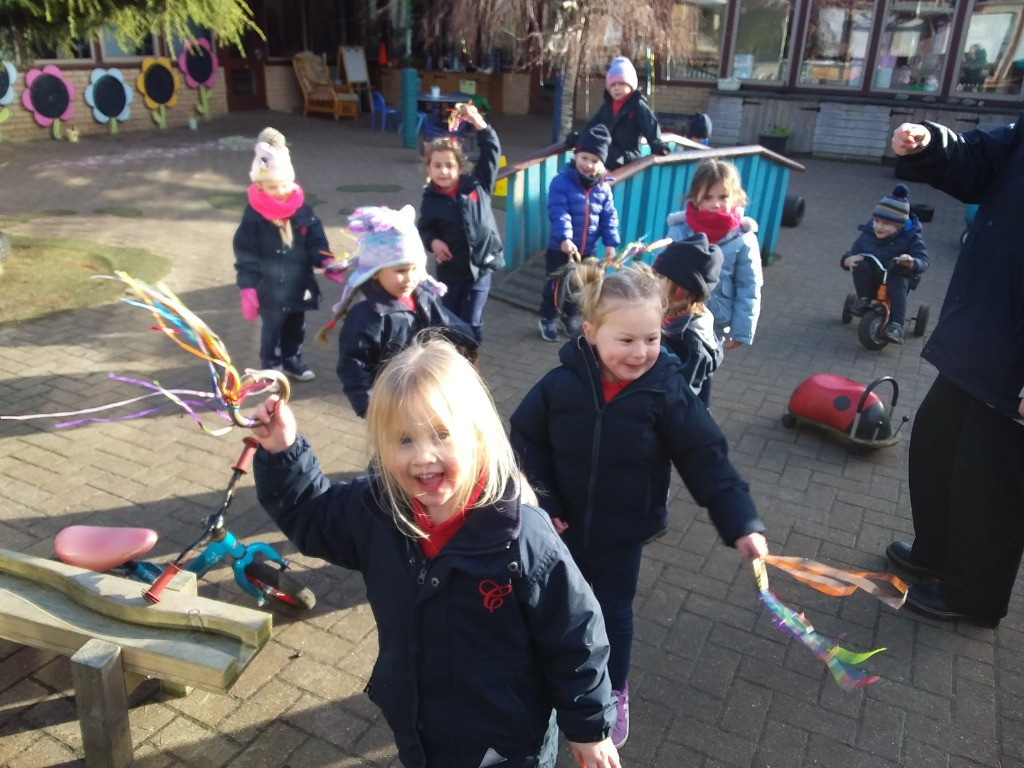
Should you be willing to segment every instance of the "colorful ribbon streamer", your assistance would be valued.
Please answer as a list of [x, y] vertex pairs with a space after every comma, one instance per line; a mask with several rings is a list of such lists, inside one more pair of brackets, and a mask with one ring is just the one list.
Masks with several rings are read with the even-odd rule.
[[860, 669], [859, 665], [875, 654], [884, 651], [884, 647], [862, 653], [850, 652], [833, 640], [816, 632], [804, 615], [797, 613], [780, 601], [769, 588], [766, 563], [780, 568], [801, 582], [825, 594], [845, 597], [860, 588], [895, 609], [901, 607], [906, 598], [907, 586], [902, 580], [890, 574], [870, 572], [853, 572], [827, 566], [805, 558], [768, 556], [763, 560], [759, 559], [752, 561], [753, 574], [757, 585], [759, 601], [767, 608], [777, 628], [792, 635], [826, 665], [838, 685], [845, 690], [863, 687], [881, 679]]
[[[251, 393], [265, 389], [265, 383], [276, 381], [280, 387], [282, 400], [287, 400], [290, 390], [287, 378], [282, 372], [271, 370], [257, 371], [247, 370], [241, 376], [232, 364], [226, 348], [221, 339], [196, 315], [183, 304], [166, 286], [158, 285], [155, 289], [119, 270], [115, 278], [96, 276], [102, 279], [117, 279], [126, 284], [137, 296], [139, 300], [122, 299], [125, 303], [150, 310], [159, 325], [153, 329], [163, 333], [182, 348], [206, 362], [210, 373], [214, 394], [219, 402], [225, 406], [232, 421], [238, 426], [251, 428], [256, 422], [241, 415], [240, 408], [243, 401]], [[195, 417], [187, 405], [167, 390], [161, 390], [165, 395]], [[201, 421], [197, 419], [204, 431], [208, 431]]]

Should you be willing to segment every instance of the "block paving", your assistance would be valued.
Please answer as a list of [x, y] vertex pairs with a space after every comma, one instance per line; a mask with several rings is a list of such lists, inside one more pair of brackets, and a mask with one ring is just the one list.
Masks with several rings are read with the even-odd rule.
[[[1019, 594], [998, 630], [935, 622], [882, 606], [863, 594], [829, 599], [773, 571], [771, 583], [782, 599], [804, 611], [818, 629], [855, 649], [888, 648], [866, 664], [884, 680], [866, 688], [844, 693], [811, 654], [774, 628], [757, 601], [748, 564], [719, 542], [708, 519], [676, 481], [669, 529], [645, 552], [636, 606], [636, 638], [631, 676], [632, 734], [621, 752], [623, 765], [638, 768], [892, 768], [1024, 767], [1024, 625]], [[896, 447], [861, 454], [811, 428], [788, 430], [779, 423], [793, 388], [812, 373], [829, 372], [864, 382], [892, 374], [900, 385], [894, 420], [913, 415], [935, 374], [919, 355], [923, 339], [870, 353], [839, 320], [843, 300], [853, 284], [837, 263], [874, 205], [896, 182], [891, 167], [809, 159], [789, 187], [807, 201], [802, 225], [781, 231], [776, 256], [767, 267], [760, 324], [754, 346], [730, 352], [715, 379], [712, 412], [730, 440], [732, 458], [751, 486], [773, 551], [860, 570], [885, 570], [884, 545], [912, 533], [906, 471], [909, 424]], [[153, 249], [174, 262], [165, 282], [223, 338], [240, 368], [257, 362], [258, 327], [241, 319], [230, 242], [240, 211], [213, 207], [206, 198], [244, 192], [254, 136], [268, 123], [288, 136], [299, 180], [333, 234], [357, 204], [418, 205], [424, 176], [416, 151], [404, 149], [396, 135], [368, 131], [368, 116], [353, 124], [255, 111], [215, 118], [193, 134], [182, 129], [91, 137], [75, 145], [47, 140], [0, 147], [0, 212], [14, 235], [66, 236]], [[226, 696], [195, 691], [183, 698], [153, 697], [130, 712], [137, 765], [147, 768], [398, 766], [389, 729], [362, 691], [376, 655], [376, 632], [359, 577], [296, 554], [257, 505], [250, 480], [242, 483], [228, 523], [239, 536], [274, 542], [293, 557], [319, 602], [308, 616], [276, 616], [273, 638]], [[5, 547], [49, 558], [56, 531], [75, 523], [151, 526], [161, 532], [155, 559], [170, 559], [199, 532], [198, 520], [217, 507], [243, 435], [210, 437], [171, 407], [144, 419], [56, 430], [57, 419], [0, 422], [0, 542]], [[209, 388], [203, 365], [147, 330], [152, 318], [137, 308], [117, 302], [0, 328], [0, 416], [92, 408], [140, 394], [137, 388], [109, 379], [111, 372], [181, 388]], [[67, 658], [0, 641], [0, 767], [84, 766]], [[333, 374], [337, 348], [319, 349], [310, 340], [305, 353], [318, 379], [294, 386], [294, 407], [326, 471], [334, 478], [350, 478], [366, 465], [363, 424], [351, 411]], [[493, 296], [487, 307], [482, 371], [505, 418], [536, 379], [556, 363], [558, 346], [538, 339], [535, 313]], [[936, 216], [924, 229], [933, 264], [909, 305], [930, 304], [934, 325], [964, 227], [964, 206], [922, 185], [911, 185], [911, 200], [933, 204]], [[550, 142], [550, 122], [542, 117], [509, 117], [496, 122], [510, 161]], [[199, 583], [204, 596], [249, 604], [223, 567]], [[325, 282], [325, 308], [307, 316], [310, 337], [326, 320], [337, 290]], [[140, 218], [110, 215], [113, 208], [136, 208]], [[573, 765], [563, 748], [559, 768]]]

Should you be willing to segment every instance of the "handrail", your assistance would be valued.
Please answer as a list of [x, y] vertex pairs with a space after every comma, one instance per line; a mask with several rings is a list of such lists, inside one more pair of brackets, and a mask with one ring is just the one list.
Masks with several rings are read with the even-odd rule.
[[[666, 219], [669, 213], [680, 208], [699, 161], [719, 157], [728, 159], [738, 167], [748, 198], [746, 214], [758, 222], [758, 238], [764, 259], [772, 254], [781, 221], [790, 170], [805, 170], [801, 164], [757, 145], [722, 148], [710, 148], [675, 134], [663, 134], [663, 140], [686, 149], [665, 155], [647, 155], [615, 171], [615, 178], [609, 178], [619, 218], [619, 231], [623, 243], [641, 239], [650, 242], [663, 236], [668, 230]], [[513, 269], [525, 263], [529, 256], [545, 248], [550, 230], [547, 208], [547, 195], [550, 182], [571, 158], [571, 151], [563, 141], [546, 147], [503, 168], [497, 177], [509, 179], [505, 216], [505, 260], [507, 269]]]

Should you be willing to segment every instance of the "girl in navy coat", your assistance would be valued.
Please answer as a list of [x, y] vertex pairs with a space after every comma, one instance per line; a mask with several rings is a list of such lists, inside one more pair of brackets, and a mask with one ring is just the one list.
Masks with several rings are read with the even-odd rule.
[[334, 262], [322, 224], [304, 200], [303, 189], [297, 184], [284, 136], [273, 128], [266, 128], [259, 135], [250, 172], [249, 202], [233, 240], [237, 284], [240, 290], [242, 314], [249, 323], [262, 318], [260, 357], [262, 367], [283, 370], [289, 377], [302, 381], [312, 380], [315, 375], [302, 360], [301, 347], [305, 337], [305, 311], [319, 308], [321, 293], [312, 269], [319, 267], [326, 268], [325, 276], [336, 281], [342, 280], [340, 272], [330, 269]]
[[485, 122], [474, 105], [462, 104], [458, 116], [476, 128], [479, 154], [473, 173], [463, 173], [469, 164], [458, 142], [449, 138], [435, 139], [426, 149], [424, 160], [429, 180], [424, 188], [418, 225], [424, 248], [435, 255], [437, 278], [449, 288], [443, 299], [444, 305], [470, 326], [478, 343], [482, 341], [483, 311], [491, 286], [491, 273], [504, 267], [504, 249], [493, 213], [492, 200], [501, 154], [500, 142], [494, 129]]
[[577, 762], [587, 768], [619, 768], [620, 762], [608, 736], [616, 709], [606, 669], [608, 642], [597, 602], [545, 514], [524, 500], [528, 492], [489, 394], [473, 367], [443, 339], [415, 343], [391, 359], [378, 379], [367, 417], [371, 450], [370, 475], [332, 484], [321, 470], [305, 438], [299, 437], [291, 408], [272, 395], [256, 412], [263, 425], [253, 429], [261, 444], [253, 464], [258, 497], [275, 522], [303, 553], [361, 572], [378, 630], [379, 654], [366, 690], [393, 730], [401, 763], [408, 768], [477, 768], [485, 766], [554, 768], [559, 727], [568, 739]]
[[574, 337], [579, 334], [578, 306], [563, 290], [565, 283], [560, 276], [568, 263], [592, 256], [596, 252], [598, 237], [603, 241], [605, 260], [614, 257], [616, 248], [620, 243], [618, 220], [611, 189], [605, 178], [606, 171], [604, 164], [608, 151], [610, 136], [605, 126], [597, 125], [581, 136], [576, 146], [573, 162], [566, 166], [551, 182], [548, 195], [549, 239], [545, 257], [547, 278], [542, 292], [539, 327], [541, 339], [555, 343], [560, 339], [555, 320], [560, 319], [567, 334]]
[[[317, 343], [325, 346], [328, 333], [344, 318], [339, 340], [339, 356], [336, 371], [354, 411], [361, 417], [365, 417], [374, 381], [387, 360], [410, 344], [418, 332], [431, 328], [441, 333], [474, 360], [478, 345], [471, 328], [440, 302], [446, 287], [430, 277], [425, 268], [426, 257], [415, 224], [415, 212], [411, 205], [397, 211], [384, 207], [361, 207], [350, 216], [349, 232], [359, 239], [359, 255], [348, 265], [352, 270], [332, 319], [317, 335]], [[365, 300], [352, 305], [361, 293]]]
[[665, 531], [671, 469], [674, 465], [697, 504], [707, 508], [722, 540], [750, 558], [766, 556], [768, 550], [748, 487], [728, 460], [726, 440], [707, 410], [680, 375], [678, 359], [661, 349], [661, 329], [664, 306], [659, 282], [649, 266], [639, 262], [604, 278], [600, 265], [584, 264], [572, 268], [582, 287], [583, 336], [565, 343], [560, 352], [560, 364], [531, 389], [511, 417], [511, 441], [524, 470], [600, 603], [610, 642], [609, 676], [617, 698], [617, 716], [612, 738], [617, 747], [627, 739], [629, 724], [627, 681], [633, 632], [632, 604], [635, 597], [643, 544]]

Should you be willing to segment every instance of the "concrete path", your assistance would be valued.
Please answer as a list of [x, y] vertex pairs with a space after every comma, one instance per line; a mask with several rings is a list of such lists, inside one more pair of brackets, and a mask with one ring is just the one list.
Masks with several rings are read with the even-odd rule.
[[[854, 649], [889, 648], [866, 665], [885, 680], [849, 694], [837, 688], [819, 661], [774, 628], [757, 603], [748, 566], [718, 542], [706, 515], [676, 482], [669, 532], [647, 550], [642, 570], [632, 674], [632, 733], [621, 757], [633, 768], [804, 768], [1024, 767], [1024, 626], [1019, 595], [998, 631], [930, 621], [883, 607], [869, 597], [826, 598], [773, 572], [773, 586], [784, 600], [804, 611], [818, 629]], [[813, 372], [831, 372], [864, 382], [893, 374], [901, 384], [896, 416], [912, 416], [935, 372], [919, 358], [922, 339], [870, 353], [838, 318], [851, 281], [836, 263], [875, 204], [896, 183], [891, 168], [814, 160], [792, 178], [791, 191], [806, 197], [806, 215], [800, 228], [781, 230], [777, 260], [766, 270], [763, 309], [755, 345], [730, 353], [716, 380], [713, 413], [729, 437], [733, 459], [752, 487], [774, 553], [805, 556], [854, 569], [884, 570], [884, 545], [912, 532], [906, 481], [907, 440], [886, 450], [860, 455], [812, 430], [786, 430], [779, 422], [793, 388]], [[298, 177], [332, 234], [357, 204], [418, 205], [423, 175], [416, 152], [401, 148], [397, 135], [369, 131], [366, 117], [354, 124], [268, 113], [235, 114], [203, 125], [198, 133], [176, 130], [84, 139], [78, 146], [48, 141], [0, 146], [0, 217], [67, 209], [77, 215], [28, 218], [10, 228], [15, 234], [64, 235], [148, 248], [174, 259], [166, 283], [222, 337], [241, 367], [257, 362], [258, 328], [241, 320], [232, 266], [231, 239], [239, 212], [211, 207], [207, 196], [242, 193], [246, 185], [253, 138], [266, 123], [282, 129], [291, 144]], [[319, 598], [311, 616], [275, 619], [274, 637], [227, 696], [196, 692], [183, 699], [155, 699], [131, 712], [138, 765], [150, 768], [397, 766], [389, 730], [362, 691], [376, 654], [376, 633], [359, 578], [300, 555], [301, 577]], [[210, 438], [171, 408], [146, 419], [57, 431], [52, 420], [0, 423], [0, 546], [48, 557], [57, 530], [72, 523], [143, 524], [160, 530], [159, 559], [176, 552], [199, 533], [198, 520], [217, 507], [243, 435]], [[166, 387], [208, 388], [203, 366], [148, 329], [150, 317], [137, 308], [115, 303], [0, 329], [0, 415], [85, 409], [133, 396], [139, 389], [110, 380], [109, 373], [160, 381]], [[0, 767], [84, 766], [67, 659], [0, 641]], [[535, 314], [492, 298], [487, 307], [482, 369], [503, 415], [507, 416], [532, 384], [556, 362], [558, 346], [537, 339]], [[294, 388], [297, 416], [329, 474], [347, 477], [365, 467], [363, 424], [350, 411], [333, 374], [336, 351], [306, 347], [317, 380]], [[927, 302], [937, 316], [963, 227], [963, 205], [915, 184], [911, 200], [935, 205], [935, 221], [924, 226], [933, 266], [909, 304]], [[266, 539], [292, 551], [256, 503], [251, 483], [244, 481], [228, 524], [241, 537]], [[549, 122], [539, 118], [515, 118], [496, 124], [511, 160], [549, 142]], [[248, 604], [221, 568], [200, 585], [203, 595]], [[95, 212], [114, 208], [140, 208], [141, 219]], [[328, 319], [327, 307], [307, 320], [312, 331]], [[328, 305], [337, 290], [327, 282]]]

